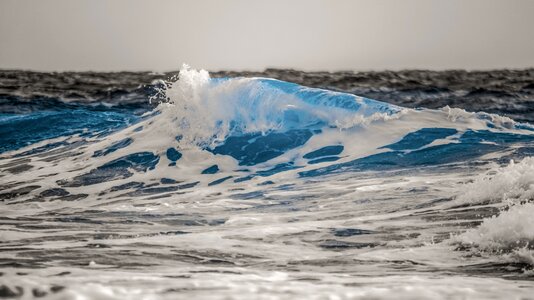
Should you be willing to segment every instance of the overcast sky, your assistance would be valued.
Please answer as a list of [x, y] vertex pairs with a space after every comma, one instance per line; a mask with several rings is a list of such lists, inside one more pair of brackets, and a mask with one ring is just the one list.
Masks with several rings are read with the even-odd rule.
[[211, 69], [261, 70], [267, 67], [285, 67], [309, 70], [375, 70], [412, 68], [448, 69], [452, 68], [477, 69], [534, 67], [534, 0], [244, 0], [145, 0], [0, 0], [0, 68], [16, 68], [40, 70], [146, 70], [162, 71], [178, 69], [184, 62], [196, 68]]

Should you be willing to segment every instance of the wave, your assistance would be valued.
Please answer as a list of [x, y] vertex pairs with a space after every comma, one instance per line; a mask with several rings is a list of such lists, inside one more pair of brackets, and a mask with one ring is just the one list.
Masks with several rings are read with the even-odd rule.
[[[273, 131], [287, 131], [293, 129], [320, 129], [326, 127], [344, 129], [365, 124], [378, 119], [385, 119], [401, 111], [400, 107], [348, 94], [304, 87], [296, 84], [265, 78], [211, 79], [207, 72], [192, 70], [186, 67], [180, 72], [177, 82], [170, 86], [165, 92], [169, 101], [158, 106], [159, 115], [156, 121], [172, 122], [166, 126], [176, 128], [176, 134], [181, 136], [183, 144], [194, 144], [202, 146], [212, 146], [230, 136], [258, 133], [264, 135]], [[157, 124], [156, 126], [165, 126], [165, 124]]]
[[[241, 182], [285, 172], [291, 177], [309, 177], [349, 171], [375, 171], [452, 164], [466, 161], [519, 158], [534, 152], [530, 145], [534, 138], [532, 127], [504, 117], [483, 113], [469, 113], [463, 110], [446, 107], [440, 110], [409, 109], [349, 94], [305, 87], [296, 84], [268, 78], [225, 78], [211, 79], [207, 71], [197, 71], [184, 66], [175, 82], [166, 83], [159, 91], [160, 99], [157, 107], [141, 116], [110, 111], [99, 112], [71, 110], [16, 116], [4, 115], [0, 119], [7, 131], [2, 133], [5, 155], [17, 157], [48, 151], [56, 146], [65, 147], [80, 140], [87, 144], [76, 156], [58, 164], [58, 169], [66, 170], [55, 175], [63, 187], [95, 184], [116, 180], [119, 185], [135, 174], [153, 179], [167, 177], [161, 174], [177, 174], [172, 168], [188, 170], [171, 179], [178, 181], [198, 181], [198, 175], [206, 175], [210, 184], [226, 181]], [[64, 142], [36, 147], [30, 146], [15, 150], [27, 144], [59, 137], [67, 135]], [[78, 160], [86, 161], [90, 171], [71, 170], [69, 165]], [[34, 120], [39, 120], [40, 128], [29, 129]], [[59, 178], [66, 174], [72, 175], [67, 178]]]

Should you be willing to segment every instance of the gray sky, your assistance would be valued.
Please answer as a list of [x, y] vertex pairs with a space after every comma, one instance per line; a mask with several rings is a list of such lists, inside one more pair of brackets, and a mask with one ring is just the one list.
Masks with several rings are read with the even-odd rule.
[[18, 68], [40, 70], [148, 70], [161, 71], [178, 69], [184, 61], [196, 68], [212, 69], [260, 70], [266, 67], [287, 67], [308, 70], [376, 70], [414, 68], [446, 69], [455, 68], [470, 69], [517, 68], [534, 67], [534, 0], [244, 0], [192, 0], [188, 1], [152, 0], [0, 0], [0, 68]]

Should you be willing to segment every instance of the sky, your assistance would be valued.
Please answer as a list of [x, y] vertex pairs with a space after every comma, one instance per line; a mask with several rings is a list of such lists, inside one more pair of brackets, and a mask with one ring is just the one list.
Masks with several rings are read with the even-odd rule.
[[262, 70], [268, 67], [334, 71], [339, 70], [460, 69], [534, 68], [534, 0], [192, 0], [188, 1], [176, 0], [0, 0], [0, 69], [27, 69], [45, 71], [112, 71], [129, 70], [166, 71], [179, 69], [183, 63], [210, 70]]

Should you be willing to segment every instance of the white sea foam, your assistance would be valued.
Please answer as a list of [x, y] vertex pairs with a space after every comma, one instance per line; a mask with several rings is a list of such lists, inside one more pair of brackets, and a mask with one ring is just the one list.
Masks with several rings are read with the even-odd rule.
[[460, 243], [472, 246], [482, 251], [503, 254], [508, 258], [525, 263], [534, 265], [534, 203], [528, 203], [521, 205], [515, 205], [509, 208], [509, 210], [502, 212], [500, 215], [485, 219], [481, 225], [477, 228], [471, 229], [456, 238]]
[[502, 254], [506, 259], [534, 265], [534, 203], [530, 202], [534, 200], [534, 157], [528, 157], [517, 163], [511, 161], [509, 165], [503, 168], [498, 168], [480, 177], [463, 188], [463, 193], [454, 201], [454, 205], [471, 205], [490, 204], [503, 206], [503, 210], [500, 214], [484, 219], [480, 226], [469, 230], [453, 239], [453, 242], [463, 244], [488, 253]]
[[463, 192], [454, 201], [454, 205], [473, 205], [505, 202], [511, 204], [520, 203], [534, 199], [534, 157], [528, 157], [517, 163], [511, 161], [508, 166], [502, 168], [498, 168], [480, 176], [472, 183], [468, 184], [463, 188]]
[[503, 116], [481, 112], [467, 112], [466, 110], [458, 108], [452, 108], [448, 106], [444, 106], [441, 110], [447, 113], [450, 120], [454, 122], [466, 122], [477, 119], [484, 119], [490, 121], [494, 125], [499, 127], [511, 129], [518, 123], [510, 118]]

